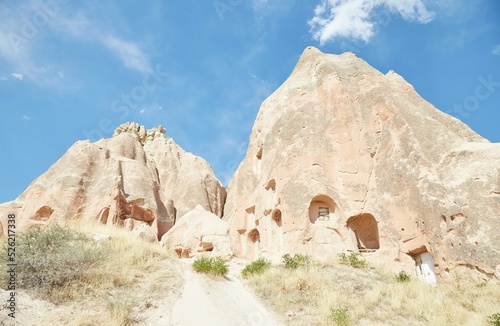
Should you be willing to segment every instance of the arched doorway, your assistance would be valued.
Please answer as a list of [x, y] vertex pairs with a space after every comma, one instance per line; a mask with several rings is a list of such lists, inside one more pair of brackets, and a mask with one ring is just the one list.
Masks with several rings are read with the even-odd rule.
[[380, 248], [379, 237], [378, 224], [373, 215], [366, 213], [351, 217], [347, 221], [347, 227], [354, 231], [355, 235], [358, 249], [363, 250], [375, 250]]

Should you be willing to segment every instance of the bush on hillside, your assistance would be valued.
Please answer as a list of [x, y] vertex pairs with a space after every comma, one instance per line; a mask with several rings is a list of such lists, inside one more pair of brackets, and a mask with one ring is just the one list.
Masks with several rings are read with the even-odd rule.
[[292, 257], [290, 254], [286, 254], [282, 256], [285, 268], [290, 269], [296, 269], [300, 266], [302, 266], [306, 265], [311, 262], [311, 257], [306, 255], [296, 254]]
[[47, 227], [31, 229], [17, 236], [15, 246], [17, 288], [31, 289], [38, 292], [47, 293], [58, 287], [63, 287], [68, 283], [81, 277], [86, 270], [104, 257], [104, 250], [84, 234], [74, 230], [55, 224]]
[[261, 274], [267, 269], [271, 266], [271, 262], [265, 258], [261, 258], [257, 260], [245, 266], [245, 267], [241, 272], [244, 277], [248, 277], [249, 275], [260, 274]]
[[202, 257], [195, 260], [193, 264], [193, 268], [196, 272], [209, 274], [217, 276], [223, 276], [227, 274], [229, 270], [229, 268], [226, 261], [220, 257], [210, 258], [206, 257]]

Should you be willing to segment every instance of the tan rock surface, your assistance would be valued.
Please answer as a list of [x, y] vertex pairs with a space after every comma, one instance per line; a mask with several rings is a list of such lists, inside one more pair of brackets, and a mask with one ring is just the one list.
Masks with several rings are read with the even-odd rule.
[[499, 277], [500, 253], [500, 145], [489, 143], [460, 121], [440, 111], [420, 97], [404, 79], [392, 71], [384, 75], [350, 52], [340, 55], [324, 54], [310, 46], [304, 52], [291, 76], [262, 104], [252, 131], [246, 156], [230, 182], [224, 218], [230, 225], [231, 244], [235, 254], [252, 260], [260, 256], [278, 257], [285, 253], [302, 253], [320, 257], [334, 256], [343, 251], [373, 251], [368, 257], [412, 271], [421, 254], [429, 253], [434, 260], [436, 273], [444, 277], [454, 271], [478, 271], [486, 275]]
[[3, 204], [0, 208], [4, 213], [0, 222], [5, 233], [7, 213], [13, 213], [17, 215], [18, 230], [23, 230], [33, 225], [74, 218], [97, 219], [104, 223], [132, 225], [131, 230], [152, 242], [155, 236], [158, 239], [171, 228], [176, 218], [199, 205], [221, 217], [226, 194], [225, 189], [216, 178], [207, 162], [202, 159], [184, 151], [170, 139], [165, 139], [163, 135], [165, 131], [161, 126], [150, 130], [133, 123], [128, 123], [118, 127], [113, 138], [100, 140], [94, 143], [87, 141], [78, 141], [46, 172], [32, 182], [29, 186], [15, 201]]
[[186, 152], [171, 139], [166, 139], [162, 137], [146, 143], [144, 149], [148, 155], [155, 163], [160, 184], [162, 190], [160, 194], [162, 201], [166, 203], [170, 199], [174, 201], [176, 212], [176, 216], [181, 217], [199, 204], [208, 211], [212, 212], [219, 217], [222, 217], [224, 204], [226, 197], [226, 190], [216, 178], [209, 164], [202, 158]]
[[213, 256], [219, 256], [229, 258], [232, 254], [229, 239], [229, 224], [214, 214], [205, 210], [202, 206], [198, 205], [194, 209], [183, 216], [161, 239], [161, 243], [168, 251], [177, 253], [179, 257], [187, 258], [195, 256], [199, 253], [208, 252]]

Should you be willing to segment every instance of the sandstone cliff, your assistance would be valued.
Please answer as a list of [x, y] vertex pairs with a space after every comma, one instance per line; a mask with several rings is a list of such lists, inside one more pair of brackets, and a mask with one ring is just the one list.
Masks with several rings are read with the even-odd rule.
[[0, 223], [5, 233], [7, 212], [17, 214], [18, 230], [23, 230], [35, 224], [42, 224], [52, 221], [61, 221], [72, 218], [97, 219], [103, 222], [124, 225], [148, 240], [156, 241], [171, 228], [176, 219], [199, 205], [221, 218], [226, 195], [225, 189], [215, 177], [208, 163], [199, 157], [186, 152], [171, 140], [164, 137], [165, 130], [160, 126], [151, 130], [147, 130], [135, 123], [126, 123], [118, 128], [111, 139], [102, 139], [93, 143], [89, 141], [78, 141], [46, 172], [32, 182], [26, 190], [14, 201], [0, 205], [2, 219]]
[[407, 271], [423, 264], [443, 277], [455, 270], [461, 272], [475, 270], [491, 277], [500, 276], [500, 144], [489, 143], [460, 121], [438, 110], [419, 96], [410, 84], [394, 72], [381, 73], [351, 53], [339, 55], [324, 54], [310, 46], [304, 52], [289, 78], [262, 104], [252, 131], [246, 156], [230, 182], [224, 218], [230, 225], [231, 244], [235, 254], [252, 259], [262, 256], [278, 257], [285, 253], [304, 253], [319, 257], [335, 256], [342, 251], [365, 251], [375, 260], [396, 264]]

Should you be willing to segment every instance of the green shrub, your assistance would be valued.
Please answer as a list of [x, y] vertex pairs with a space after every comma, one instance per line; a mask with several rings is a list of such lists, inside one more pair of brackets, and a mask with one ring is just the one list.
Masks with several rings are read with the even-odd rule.
[[226, 261], [220, 257], [210, 258], [206, 257], [202, 257], [197, 259], [193, 262], [193, 269], [197, 272], [210, 274], [218, 276], [222, 276], [228, 274], [229, 268]]
[[56, 288], [63, 287], [72, 281], [81, 278], [87, 269], [103, 259], [105, 251], [103, 247], [99, 246], [84, 234], [74, 230], [56, 224], [46, 227], [32, 229], [16, 236], [17, 287], [31, 289], [44, 294], [49, 294]]
[[500, 326], [500, 313], [496, 313], [487, 317], [488, 321], [491, 325], [498, 326]]
[[396, 281], [399, 283], [405, 283], [410, 281], [411, 279], [410, 275], [403, 271], [400, 271], [396, 276]]
[[241, 272], [244, 277], [248, 277], [251, 274], [262, 274], [265, 270], [271, 266], [271, 262], [265, 258], [261, 258], [257, 260], [245, 266], [245, 267]]
[[345, 253], [341, 253], [339, 256], [342, 263], [349, 265], [356, 268], [360, 268], [368, 266], [366, 261], [359, 258], [360, 254], [358, 253], [351, 253], [348, 257]]
[[334, 325], [341, 326], [346, 326], [350, 325], [351, 321], [350, 314], [347, 308], [337, 308], [335, 309], [331, 308], [330, 310], [330, 314], [328, 318], [333, 321]]
[[305, 255], [295, 254], [293, 257], [288, 254], [286, 254], [282, 256], [282, 257], [285, 268], [290, 269], [296, 269], [300, 266], [307, 265], [311, 260], [310, 256]]

